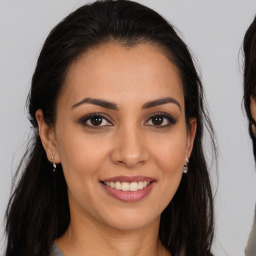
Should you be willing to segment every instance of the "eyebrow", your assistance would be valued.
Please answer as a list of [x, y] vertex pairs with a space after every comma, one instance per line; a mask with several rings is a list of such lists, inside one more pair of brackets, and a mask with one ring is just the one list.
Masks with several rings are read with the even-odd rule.
[[181, 111], [181, 106], [178, 101], [173, 98], [169, 97], [165, 97], [167, 98], [163, 98], [152, 101], [145, 103], [142, 107], [142, 109], [146, 109], [161, 105], [169, 103], [173, 103], [177, 105]]
[[118, 108], [116, 104], [114, 103], [109, 102], [104, 100], [99, 99], [85, 98], [84, 99], [73, 105], [72, 108], [73, 109], [83, 104], [87, 103], [100, 106], [106, 108], [114, 110], [118, 110]]
[[[119, 110], [117, 104], [104, 100], [101, 99], [85, 98], [84, 99], [73, 105], [72, 108], [73, 109], [83, 104], [85, 104], [87, 103], [95, 105], [114, 110]], [[178, 101], [173, 98], [169, 97], [165, 97], [167, 98], [163, 98], [151, 101], [144, 104], [143, 103], [142, 109], [147, 109], [161, 105], [168, 104], [166, 103], [171, 103], [176, 104], [179, 108], [181, 111], [181, 106]]]

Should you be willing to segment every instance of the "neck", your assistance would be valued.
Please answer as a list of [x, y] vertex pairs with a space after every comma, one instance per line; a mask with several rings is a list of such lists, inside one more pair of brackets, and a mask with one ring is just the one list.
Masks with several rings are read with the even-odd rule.
[[158, 232], [160, 220], [160, 217], [152, 223], [145, 227], [134, 230], [120, 230], [112, 227], [106, 226], [96, 220], [90, 220], [87, 218], [80, 218], [77, 216], [73, 219], [71, 214], [71, 222], [69, 227], [63, 236], [56, 241], [57, 244], [63, 252], [65, 256], [74, 255], [84, 255], [89, 256], [93, 255], [102, 256], [146, 256], [165, 256], [170, 255], [162, 245], [158, 237]]

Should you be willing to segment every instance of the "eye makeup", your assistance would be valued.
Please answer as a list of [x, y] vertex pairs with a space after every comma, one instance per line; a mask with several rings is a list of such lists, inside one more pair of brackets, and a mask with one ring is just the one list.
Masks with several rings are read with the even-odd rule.
[[171, 115], [165, 112], [157, 112], [150, 116], [145, 123], [146, 126], [153, 126], [157, 128], [162, 128], [169, 127], [176, 124], [177, 123], [177, 119], [176, 119]]
[[105, 114], [101, 113], [92, 113], [82, 117], [78, 122], [84, 126], [95, 129], [97, 129], [108, 126], [113, 126], [113, 123], [110, 121], [108, 120], [111, 118], [107, 118]]
[[[108, 115], [101, 113], [91, 113], [87, 115], [86, 115], [79, 119], [79, 123], [83, 126], [94, 129], [98, 129], [106, 127], [112, 126], [115, 124], [114, 123]], [[178, 120], [171, 115], [165, 112], [157, 112], [152, 114], [148, 117], [144, 123], [145, 126], [150, 126], [156, 128], [164, 128], [169, 127], [176, 124]]]

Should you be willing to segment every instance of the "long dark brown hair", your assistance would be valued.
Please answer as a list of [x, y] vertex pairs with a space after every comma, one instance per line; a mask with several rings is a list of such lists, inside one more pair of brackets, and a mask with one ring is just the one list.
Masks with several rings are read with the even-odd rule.
[[182, 80], [185, 103], [185, 111], [187, 126], [190, 118], [197, 118], [197, 129], [193, 149], [190, 160], [188, 173], [183, 176], [181, 183], [173, 199], [162, 213], [159, 231], [159, 237], [163, 244], [173, 256], [178, 256], [183, 249], [185, 255], [196, 256], [209, 255], [213, 237], [214, 224], [213, 201], [212, 191], [209, 176], [209, 169], [206, 163], [205, 154], [202, 144], [205, 126], [208, 130], [214, 147], [214, 140], [212, 127], [204, 105], [203, 88], [187, 46], [176, 33], [172, 25], [154, 11], [138, 3], [122, 0], [98, 1], [81, 7], [69, 15], [52, 30], [46, 40], [40, 54], [32, 80], [31, 90], [27, 101], [29, 116], [34, 132], [30, 142], [30, 146], [17, 172], [21, 173], [21, 178], [17, 181], [6, 212], [7, 256], [48, 256], [55, 239], [63, 235], [70, 223], [70, 217], [66, 183], [61, 165], [59, 165], [56, 172], [52, 173], [52, 167], [47, 158], [39, 136], [35, 113], [38, 109], [42, 109], [46, 123], [53, 126], [55, 122], [56, 112], [56, 102], [70, 66], [81, 54], [93, 47], [112, 41], [131, 47], [141, 42], [150, 42], [163, 48], [171, 61], [177, 66]]
[[251, 103], [251, 98], [252, 98], [256, 99], [256, 15], [253, 21], [247, 30], [245, 35], [244, 38], [243, 44], [244, 60], [244, 95], [243, 99], [246, 112], [249, 122], [248, 126], [250, 137], [251, 135], [253, 145], [253, 149], [255, 161], [256, 161], [256, 139], [253, 133], [252, 129], [252, 125], [256, 120], [253, 120], [250, 107]]

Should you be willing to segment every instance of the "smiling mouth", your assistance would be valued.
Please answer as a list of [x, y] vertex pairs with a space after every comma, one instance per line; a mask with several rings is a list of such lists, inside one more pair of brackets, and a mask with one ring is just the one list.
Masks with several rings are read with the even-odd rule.
[[115, 177], [110, 178], [103, 180], [100, 181], [100, 182], [107, 193], [117, 199], [126, 202], [138, 202], [149, 194], [153, 188], [155, 183], [157, 183], [157, 180], [153, 178], [144, 176], [131, 176], [133, 177], [125, 176], [117, 176]]
[[126, 182], [122, 182], [119, 181], [115, 182], [103, 182], [105, 185], [114, 189], [124, 191], [131, 192], [135, 192], [139, 190], [141, 190], [147, 187], [152, 182], [147, 181], [131, 182], [132, 183]]

